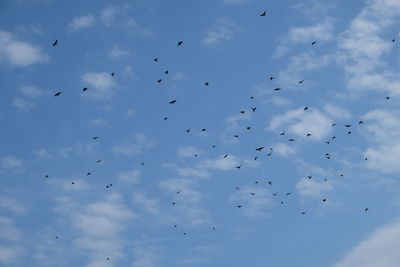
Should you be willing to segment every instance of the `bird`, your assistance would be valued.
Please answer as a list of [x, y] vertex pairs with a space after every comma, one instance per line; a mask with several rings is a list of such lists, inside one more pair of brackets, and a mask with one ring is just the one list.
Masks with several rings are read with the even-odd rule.
[[74, 185], [76, 183], [72, 182], [71, 181], [71, 185]]
[[170, 204], [175, 205], [176, 205], [176, 202], [173, 202]]
[[307, 111], [309, 108], [307, 105], [306, 108], [305, 106], [303, 110]]
[[169, 119], [167, 118], [169, 117], [164, 117], [164, 119], [163, 117], [164, 121]]
[[240, 169], [241, 167], [241, 165], [236, 166], [237, 169]]
[[268, 181], [267, 183], [271, 186], [272, 186], [272, 181]]
[[260, 157], [257, 156], [253, 158], [255, 159], [253, 160], [256, 160]]
[[175, 104], [177, 100], [173, 100], [168, 103], [170, 104]]
[[329, 144], [330, 144], [330, 141], [327, 141], [324, 143]]
[[276, 196], [277, 196], [277, 193], [274, 193], [271, 195]]
[[392, 42], [395, 42], [396, 39], [392, 39]]
[[349, 131], [348, 130], [347, 134], [351, 134], [353, 132]]
[[310, 44], [313, 45], [314, 45], [318, 42], [314, 41]]
[[92, 174], [91, 172], [87, 172], [86, 176], [88, 176]]
[[281, 136], [285, 135], [285, 131], [284, 131], [280, 133]]
[[206, 130], [204, 127], [201, 131], [201, 132], [205, 132]]
[[248, 130], [250, 130], [252, 128], [249, 126], [245, 128]]
[[157, 57], [152, 60], [155, 62], [159, 62], [159, 58]]
[[302, 211], [301, 214], [304, 214], [302, 215], [306, 214], [306, 211]]
[[209, 86], [209, 82], [205, 82], [204, 84], [205, 86]]
[[103, 160], [98, 160], [95, 162], [99, 163]]
[[115, 73], [113, 72], [110, 74], [113, 78], [115, 75]]
[[288, 196], [292, 193], [289, 192], [285, 194], [287, 195], [285, 196]]
[[49, 178], [49, 175], [45, 175], [45, 178]]
[[94, 140], [95, 140], [99, 138], [100, 137], [96, 136], [91, 138], [93, 139]]
[[252, 107], [254, 108], [251, 108], [253, 112], [255, 112], [257, 108], [256, 107]]
[[258, 151], [262, 151], [260, 150], [264, 149], [263, 145], [262, 147], [259, 147], [254, 150]]
[[311, 133], [307, 133], [307, 137], [308, 137], [313, 135]]
[[324, 198], [322, 201], [325, 202], [328, 200]]
[[242, 205], [238, 205], [235, 207], [240, 208], [242, 207]]
[[282, 89], [280, 88], [275, 88], [274, 91], [280, 91]]
[[272, 151], [271, 150], [268, 154], [267, 152], [267, 156], [271, 156], [272, 155]]
[[330, 159], [331, 155], [328, 153], [326, 153], [325, 156], [327, 159]]
[[275, 78], [271, 76], [269, 78], [270, 82], [271, 81]]
[[389, 100], [391, 98], [388, 96], [386, 96], [386, 99]]
[[265, 17], [266, 15], [266, 11], [265, 11], [259, 16]]
[[364, 123], [364, 122], [360, 120], [358, 123], [360, 125]]
[[58, 45], [58, 40], [55, 40], [53, 44], [52, 45], [53, 47]]
[[212, 148], [215, 148], [216, 146], [217, 145], [212, 145]]
[[223, 158], [227, 158], [229, 154], [225, 154]]
[[365, 208], [364, 210], [365, 212], [369, 211], [369, 208]]
[[239, 187], [235, 187], [236, 190], [239, 190]]
[[308, 179], [310, 179], [312, 178], [312, 175], [310, 175], [306, 177], [308, 177]]
[[181, 190], [179, 190], [175, 193], [177, 194], [180, 194]]
[[54, 94], [54, 96], [60, 96], [62, 92], [56, 92], [58, 93]]
[[198, 156], [198, 154], [193, 154], [193, 156], [197, 158]]
[[163, 73], [168, 74], [169, 74], [169, 71], [167, 70]]
[[288, 141], [292, 142], [296, 140], [292, 138], [290, 139], [288, 139]]
[[253, 196], [256, 194], [252, 192], [250, 194]]
[[182, 46], [184, 42], [183, 41], [179, 41], [177, 44], [177, 46]]
[[344, 126], [348, 128], [352, 126], [350, 124], [346, 124], [346, 125]]
[[212, 226], [212, 230], [215, 230], [217, 228], [213, 227]]
[[191, 128], [190, 130], [190, 128], [186, 130], [186, 133], [190, 133]]
[[111, 259], [107, 258], [105, 259], [109, 261]]
[[162, 82], [162, 79], [158, 79], [157, 82], [160, 83]]
[[335, 123], [334, 123], [330, 126], [333, 127], [337, 124]]
[[245, 111], [243, 110], [240, 111], [241, 114], [245, 114]]
[[300, 84], [304, 82], [304, 80], [302, 80], [298, 82]]
[[238, 135], [234, 135], [235, 138], [239, 138], [239, 136]]
[[83, 91], [84, 92], [88, 90], [88, 87], [87, 89], [86, 87], [82, 89]]

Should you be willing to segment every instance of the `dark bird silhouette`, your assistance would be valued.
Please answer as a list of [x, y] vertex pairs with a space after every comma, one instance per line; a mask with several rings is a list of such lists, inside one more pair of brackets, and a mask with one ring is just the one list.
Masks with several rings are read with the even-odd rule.
[[239, 187], [235, 187], [237, 191], [238, 189], [239, 191]]
[[176, 205], [176, 202], [173, 202], [170, 204], [175, 205]]
[[45, 175], [45, 178], [49, 178], [49, 175]]
[[110, 74], [113, 78], [115, 75], [115, 73], [113, 72]]
[[111, 260], [109, 259], [111, 258], [106, 258], [107, 261]]
[[239, 136], [238, 135], [234, 135], [235, 138], [239, 138]]
[[311, 133], [307, 133], [307, 137], [309, 137], [313, 135]]
[[175, 104], [177, 100], [173, 100], [168, 103], [170, 104]]
[[86, 176], [87, 176], [91, 175], [91, 172], [87, 172]]
[[158, 79], [157, 82], [160, 83], [162, 82], [162, 79]]
[[198, 156], [198, 154], [193, 154], [193, 156], [197, 158]]
[[275, 88], [274, 91], [280, 91], [282, 89], [280, 88]]
[[271, 186], [272, 186], [272, 181], [268, 181], [267, 183]]
[[267, 152], [267, 156], [271, 156], [272, 155], [272, 151], [271, 150], [268, 154]]
[[242, 205], [238, 205], [235, 207], [240, 208], [242, 207]]
[[103, 160], [98, 160], [95, 162], [99, 163]]
[[183, 41], [179, 41], [177, 44], [177, 46], [182, 46], [184, 42]]
[[326, 153], [325, 156], [327, 159], [330, 159], [331, 155], [328, 153]]
[[253, 160], [256, 160], [260, 157], [257, 156], [253, 158], [255, 159]]
[[258, 151], [262, 151], [260, 150], [264, 149], [263, 145], [262, 147], [259, 147], [254, 150]]
[[352, 126], [350, 124], [346, 124], [346, 125], [344, 126], [348, 128]]
[[271, 81], [275, 78], [271, 76], [272, 77], [269, 77], [270, 82]]
[[347, 134], [351, 134], [353, 132], [349, 131], [348, 130]]
[[252, 107], [254, 108], [251, 108], [253, 112], [255, 112], [257, 108], [256, 107]]
[[256, 194], [252, 192], [250, 194], [253, 196]]
[[285, 135], [285, 131], [284, 131], [280, 133], [281, 136]]
[[94, 140], [95, 140], [99, 138], [100, 137], [96, 136], [91, 138], [93, 139]]
[[190, 128], [186, 130], [186, 133], [190, 133]]
[[252, 128], [249, 126], [245, 128], [248, 130], [250, 130]]
[[286, 196], [288, 196], [292, 193], [288, 192], [290, 193], [286, 193]]
[[162, 119], [167, 120], [168, 120], [168, 117], [165, 117]]
[[296, 140], [292, 138], [290, 139], [288, 139], [288, 141], [292, 142]]
[[365, 212], [369, 211], [369, 208], [365, 208], [364, 210]]
[[155, 62], [159, 62], [159, 58], [157, 57], [152, 60]]
[[337, 124], [335, 123], [334, 123], [330, 126], [333, 127]]
[[304, 80], [302, 80], [298, 82], [300, 84], [304, 82]]
[[330, 141], [327, 141], [324, 143], [329, 144], [330, 144]]
[[312, 175], [310, 175], [306, 177], [308, 177], [308, 179], [310, 179], [312, 178]]
[[74, 185], [76, 183], [72, 182], [71, 181], [71, 185]]
[[57, 92], [54, 96], [60, 96], [61, 94], [61, 92]]
[[209, 86], [209, 82], [205, 82], [204, 84], [205, 86]]
[[276, 196], [277, 196], [277, 193], [274, 193], [271, 195]]
[[386, 96], [386, 99], [389, 100], [391, 98], [388, 96]]
[[392, 42], [395, 42], [396, 39], [392, 39]]
[[267, 12], [265, 11], [259, 16], [265, 17]]
[[58, 43], [59, 45], [58, 40], [57, 41], [56, 39], [52, 45], [53, 47], [58, 45]]
[[243, 110], [240, 111], [241, 114], [245, 114], [245, 111]]
[[177, 194], [180, 194], [181, 190], [179, 190], [175, 193]]
[[304, 107], [305, 112], [306, 111], [310, 108], [306, 106], [307, 107]]
[[213, 227], [211, 228], [214, 230], [217, 228]]
[[223, 158], [229, 157], [228, 156], [229, 154], [225, 154]]
[[358, 124], [360, 125], [364, 123], [363, 121], [359, 121]]
[[325, 202], [328, 200], [324, 198], [322, 201]]
[[236, 166], [237, 169], [240, 169], [241, 167], [241, 165]]
[[318, 42], [314, 41], [310, 44], [313, 45], [314, 45]]
[[168, 74], [169, 74], [169, 71], [167, 70], [163, 73]]
[[83, 91], [84, 92], [88, 90], [88, 87], [87, 89], [86, 87], [82, 89]]
[[215, 148], [217, 146], [213, 145], [212, 144], [212, 148]]

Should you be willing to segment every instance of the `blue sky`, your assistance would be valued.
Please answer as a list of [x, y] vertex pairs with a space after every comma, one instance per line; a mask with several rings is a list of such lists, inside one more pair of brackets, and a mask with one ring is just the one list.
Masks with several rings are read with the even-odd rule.
[[134, 267], [167, 266], [228, 266], [387, 267], [400, 266], [398, 251], [400, 236], [399, 206], [400, 140], [399, 73], [399, 34], [400, 2], [395, 0], [345, 1], [283, 1], [272, 3], [254, 0], [175, 1], [103, 1], [20, 0], [0, 2], [0, 77], [1, 83], [0, 116], [1, 133], [0, 146], [0, 266], [130, 266]]

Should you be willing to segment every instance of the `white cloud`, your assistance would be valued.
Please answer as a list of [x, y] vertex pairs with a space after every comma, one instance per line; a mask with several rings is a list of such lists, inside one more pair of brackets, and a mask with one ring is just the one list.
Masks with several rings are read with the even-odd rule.
[[387, 267], [400, 266], [400, 259], [398, 251], [398, 247], [400, 246], [400, 221], [396, 220], [394, 223], [388, 224], [381, 227], [374, 231], [368, 238], [361, 242], [354, 248], [346, 254], [344, 258], [332, 266], [335, 267]]
[[131, 54], [129, 51], [121, 49], [118, 45], [114, 45], [112, 49], [109, 52], [109, 56], [114, 59], [116, 59], [125, 58]]
[[20, 202], [20, 201], [13, 198], [5, 197], [0, 197], [0, 208], [6, 209], [16, 214], [20, 215], [25, 213], [27, 209], [27, 205]]
[[141, 192], [135, 192], [133, 196], [133, 202], [137, 205], [142, 209], [146, 211], [151, 214], [156, 215], [160, 213], [160, 208], [157, 199], [148, 197], [145, 193]]
[[19, 173], [25, 170], [27, 164], [25, 160], [18, 158], [14, 156], [5, 156], [0, 158], [0, 173], [1, 171], [10, 172], [15, 172]]
[[315, 139], [319, 140], [325, 137], [330, 133], [332, 128], [330, 119], [327, 115], [320, 111], [315, 108], [311, 108], [307, 111], [304, 111], [303, 108], [299, 108], [292, 110], [288, 111], [282, 115], [278, 115], [272, 118], [269, 125], [267, 129], [274, 131], [279, 131], [286, 130], [287, 133], [296, 135], [302, 137], [306, 137], [307, 133], [313, 134], [311, 140]]
[[143, 134], [138, 133], [134, 137], [134, 141], [132, 142], [128, 142], [120, 145], [116, 145], [112, 147], [112, 150], [115, 154], [120, 155], [133, 155], [142, 153], [145, 150], [153, 147], [157, 142], [154, 140], [147, 137]]
[[120, 14], [121, 9], [113, 6], [109, 6], [109, 7], [103, 9], [100, 14], [100, 18], [103, 22], [105, 25], [109, 26], [113, 21], [115, 17], [119, 12]]
[[159, 262], [160, 254], [159, 249], [155, 247], [151, 246], [136, 246], [133, 252], [135, 260], [133, 263], [133, 267], [155, 267], [162, 266]]
[[34, 102], [29, 100], [24, 99], [19, 97], [15, 97], [12, 103], [12, 105], [15, 107], [22, 110], [26, 110], [25, 111], [33, 109], [36, 106]]
[[221, 156], [215, 159], [207, 159], [203, 160], [199, 166], [199, 167], [203, 167], [212, 170], [221, 170], [223, 171], [234, 170], [236, 166], [240, 165], [240, 161], [233, 155], [230, 155], [224, 159], [222, 154]]
[[115, 86], [116, 88], [116, 83], [112, 76], [108, 73], [104, 72], [89, 72], [81, 76], [82, 80], [85, 85], [88, 86], [88, 91], [83, 95], [91, 97], [95, 99], [102, 99], [100, 100], [108, 99], [114, 94]]
[[13, 38], [12, 34], [8, 32], [0, 31], [0, 61], [6, 61], [13, 66], [18, 67], [25, 67], [37, 63], [44, 62], [48, 60], [48, 56], [43, 53], [40, 48], [32, 45], [26, 42], [18, 41]]
[[321, 198], [323, 197], [325, 193], [332, 191], [334, 189], [332, 184], [328, 181], [315, 181], [315, 179], [301, 178], [296, 184], [296, 189], [298, 193], [301, 197], [312, 198], [317, 198], [315, 199]]
[[133, 170], [128, 171], [119, 173], [118, 175], [118, 179], [121, 181], [125, 182], [129, 184], [135, 184], [139, 183], [139, 182], [141, 178], [141, 172], [138, 170], [133, 169]]
[[20, 231], [16, 226], [14, 222], [14, 221], [9, 218], [0, 216], [0, 240], [14, 241], [15, 242], [20, 241], [22, 235]]
[[94, 15], [90, 14], [87, 15], [78, 17], [76, 17], [72, 20], [68, 26], [68, 28], [74, 31], [79, 30], [77, 29], [87, 28], [93, 26], [95, 23], [95, 19]]
[[325, 112], [334, 118], [342, 119], [346, 119], [347, 120], [351, 118], [351, 113], [345, 109], [328, 103], [329, 104], [325, 104], [323, 108]]
[[32, 97], [33, 98], [38, 97], [44, 95], [44, 91], [42, 89], [32, 86], [28, 85], [24, 85], [19, 88], [19, 91], [24, 95], [28, 97]]
[[276, 152], [277, 154], [282, 156], [285, 157], [292, 155], [296, 153], [296, 150], [290, 146], [284, 143], [277, 143], [273, 145], [273, 151], [274, 155]]
[[227, 42], [232, 40], [234, 32], [240, 29], [230, 18], [226, 17], [222, 18], [220, 18], [216, 19], [216, 24], [212, 30], [207, 31], [206, 36], [203, 41], [203, 44], [208, 46], [209, 45], [213, 45], [218, 44], [222, 42]]
[[24, 252], [23, 248], [16, 246], [9, 247], [3, 246], [0, 245], [0, 263], [7, 264], [11, 264], [21, 259], [24, 253]]

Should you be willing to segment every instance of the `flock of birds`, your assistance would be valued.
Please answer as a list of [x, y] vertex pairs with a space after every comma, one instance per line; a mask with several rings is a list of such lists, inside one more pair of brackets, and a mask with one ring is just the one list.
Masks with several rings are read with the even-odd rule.
[[[272, 155], [273, 151], [273, 148], [266, 148], [263, 146], [255, 148], [256, 153], [261, 151], [267, 150], [266, 156], [268, 157]], [[352, 134], [352, 124], [345, 124], [344, 126], [347, 130], [348, 135]], [[325, 141], [326, 144], [330, 144], [332, 142], [338, 137], [332, 136], [329, 140]], [[239, 209], [244, 208], [245, 204], [239, 203], [235, 206]], [[184, 41], [178, 41], [176, 46], [180, 47], [184, 45]], [[177, 99], [172, 99], [174, 100], [169, 101], [169, 104], [174, 105], [177, 103]], [[329, 159], [333, 156], [329, 153], [325, 153], [325, 159]], [[52, 45], [54, 47], [60, 45], [59, 41], [55, 40]], [[268, 11], [264, 11], [259, 15], [262, 17], [266, 17]], [[59, 91], [54, 94], [55, 97], [60, 97], [63, 93]], [[273, 181], [268, 180], [267, 185], [271, 188], [273, 184]], [[307, 106], [303, 108], [304, 112], [308, 112], [311, 108]], [[251, 107], [249, 110], [256, 113], [257, 107]], [[277, 92], [283, 90], [282, 88], [278, 87], [272, 90]], [[260, 154], [258, 154], [252, 158], [257, 161], [260, 157]], [[109, 77], [113, 78], [116, 76], [115, 72], [111, 72]], [[288, 138], [287, 141], [290, 142], [294, 142], [297, 141], [293, 138]], [[114, 185], [111, 183], [104, 186], [109, 189]], [[299, 212], [300, 214], [304, 215], [307, 213], [307, 209]], [[157, 57], [153, 58], [153, 60], [156, 63], [161, 60]], [[178, 195], [181, 194], [181, 189], [177, 188], [176, 194]], [[82, 90], [84, 93], [91, 89], [85, 87]], [[359, 127], [364, 124], [363, 120], [357, 123]], [[189, 128], [184, 131], [188, 134], [193, 130]], [[318, 42], [316, 41], [311, 42], [311, 46], [315, 46]], [[271, 81], [275, 80], [273, 76], [266, 77]], [[323, 198], [320, 200], [324, 203], [328, 201], [327, 198]], [[206, 128], [202, 128], [199, 132], [205, 132], [208, 130]], [[312, 133], [310, 132], [306, 134], [306, 137], [312, 137]], [[207, 80], [203, 85], [206, 86], [210, 86], [210, 84]], [[234, 167], [239, 170], [241, 169], [242, 165], [238, 165]], [[306, 177], [310, 180], [313, 179], [313, 175], [309, 175]], [[362, 210], [365, 212], [369, 212], [369, 208], [366, 207]], [[300, 80], [297, 84], [303, 84], [306, 80]], [[229, 154], [225, 154], [221, 157], [225, 159], [225, 158], [229, 157]], [[239, 113], [241, 114], [245, 114], [246, 110], [240, 110]], [[251, 198], [257, 194], [253, 192], [250, 192]], [[162, 83], [163, 79], [161, 78], [156, 81], [158, 83]], [[95, 140], [99, 139], [99, 136], [95, 136], [91, 138]], [[283, 131], [278, 135], [285, 136], [285, 131]], [[165, 70], [164, 74], [168, 75], [170, 70]], [[337, 123], [332, 123], [330, 127], [335, 127]], [[251, 126], [247, 126], [245, 130], [251, 130]], [[282, 195], [286, 196], [292, 195], [288, 192]], [[170, 204], [174, 206], [178, 203], [174, 201]], [[236, 134], [232, 137], [239, 138], [239, 134]], [[390, 100], [390, 96], [385, 96], [386, 100]], [[169, 119], [166, 115], [163, 119], [164, 121]], [[193, 154], [196, 159], [200, 154]], [[85, 174], [88, 176], [92, 174], [90, 171]], [[275, 197], [279, 194], [276, 192], [272, 194]], [[100, 163], [103, 161], [100, 159], [95, 162]], [[234, 189], [241, 190], [237, 185]], [[45, 175], [45, 178], [49, 178], [51, 175]], [[211, 230], [216, 230], [214, 225]], [[212, 145], [212, 148], [216, 148], [216, 145]], [[140, 164], [144, 167], [144, 161]], [[259, 182], [255, 180], [255, 184], [259, 184]], [[175, 223], [174, 228], [179, 227]], [[187, 233], [183, 231], [183, 235], [187, 235]], [[106, 261], [111, 260], [107, 256]], [[74, 182], [71, 182], [71, 186], [75, 184]], [[281, 204], [284, 204], [284, 201], [280, 201]], [[323, 181], [327, 182], [327, 179], [323, 179]], [[392, 42], [395, 42], [395, 39], [392, 39]], [[254, 97], [252, 96], [249, 98], [254, 99]], [[366, 157], [365, 160], [369, 160]], [[344, 176], [341, 173], [340, 176]], [[59, 239], [58, 235], [56, 238]]]

